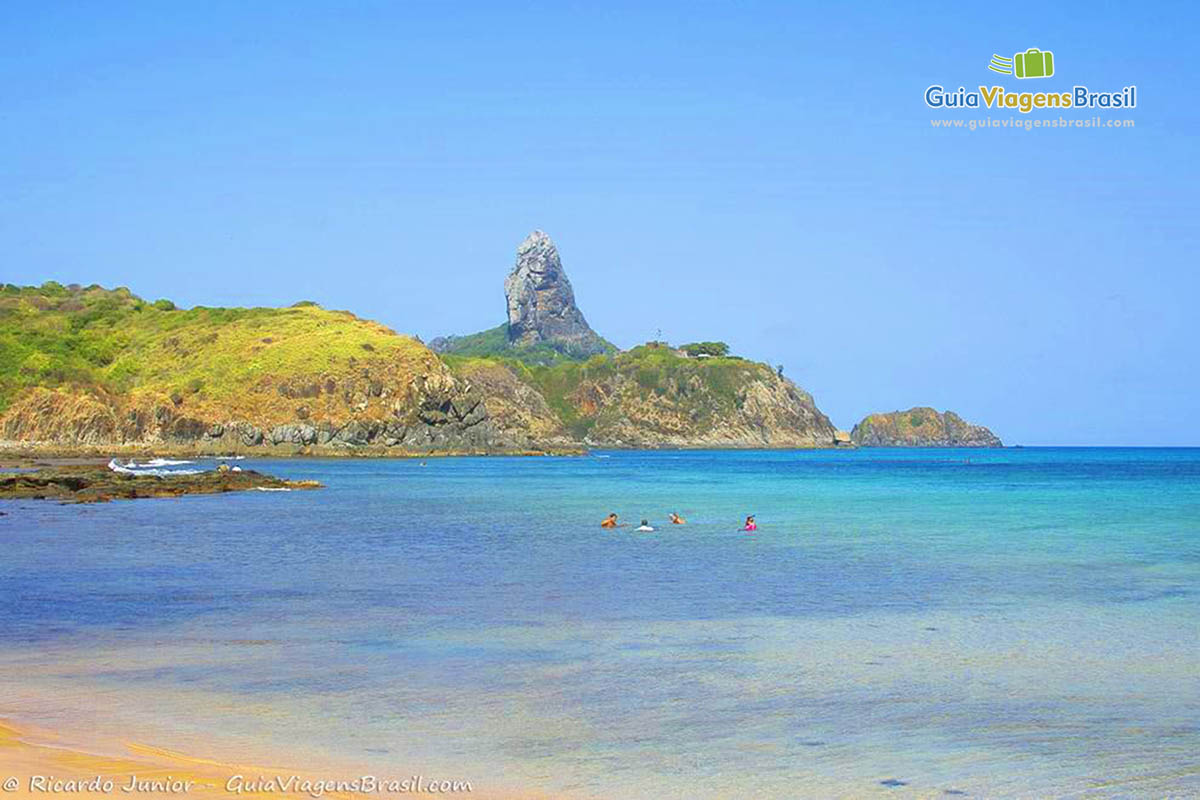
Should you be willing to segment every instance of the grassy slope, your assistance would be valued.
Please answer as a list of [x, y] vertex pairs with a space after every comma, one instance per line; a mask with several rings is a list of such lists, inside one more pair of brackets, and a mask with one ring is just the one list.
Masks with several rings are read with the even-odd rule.
[[193, 413], [209, 410], [221, 419], [239, 413], [271, 411], [263, 405], [279, 404], [279, 416], [290, 417], [296, 402], [275, 392], [252, 392], [247, 389], [293, 379], [332, 374], [352, 374], [366, 365], [394, 377], [437, 369], [436, 357], [417, 342], [376, 323], [358, 319], [348, 312], [329, 311], [308, 303], [289, 308], [173, 309], [169, 303], [148, 304], [125, 289], [67, 288], [51, 282], [39, 287], [4, 286], [0, 291], [0, 414], [25, 387], [64, 388], [133, 396], [156, 395], [178, 398]]
[[864, 437], [874, 432], [879, 432], [885, 435], [903, 440], [941, 436], [944, 432], [941, 416], [935, 409], [927, 407], [916, 407], [903, 411], [869, 414], [856, 427]]
[[564, 360], [548, 365], [531, 364], [514, 357], [471, 357], [449, 354], [442, 357], [456, 372], [463, 372], [479, 362], [503, 363], [525, 382], [537, 388], [571, 433], [579, 438], [586, 435], [604, 415], [622, 413], [621, 404], [599, 404], [593, 401], [587, 390], [588, 386], [621, 384], [639, 398], [656, 396], [670, 402], [693, 406], [698, 426], [708, 423], [711, 417], [732, 412], [740, 402], [740, 388], [756, 377], [769, 377], [770, 367], [736, 357], [692, 359], [682, 357], [665, 347], [640, 346], [620, 353], [594, 356], [584, 361]]
[[[300, 408], [313, 421], [353, 416], [374, 418], [388, 413], [389, 404], [401, 400], [413, 377], [446, 374], [442, 361], [419, 342], [351, 314], [302, 303], [290, 308], [175, 309], [168, 303], [147, 303], [125, 289], [64, 287], [49, 282], [41, 287], [0, 286], [0, 416], [29, 387], [69, 390], [73, 396], [118, 397], [118, 408], [172, 403], [179, 413], [202, 420], [246, 419], [264, 425], [296, 421]], [[769, 366], [734, 357], [683, 358], [667, 347], [649, 345], [575, 361], [549, 348], [518, 350], [508, 347], [504, 326], [468, 338], [472, 347], [441, 359], [458, 374], [470, 373], [472, 365], [502, 365], [543, 397], [550, 410], [576, 438], [629, 416], [652, 428], [661, 413], [696, 431], [730, 417], [744, 401], [744, 388], [756, 379], [773, 379]], [[387, 388], [378, 402], [370, 385], [380, 382]], [[543, 408], [542, 427], [554, 426]], [[528, 411], [528, 398], [512, 401]]]
[[[557, 348], [549, 344], [541, 344], [533, 346], [512, 346], [508, 340], [508, 326], [506, 322], [496, 327], [472, 334], [450, 337], [442, 354], [460, 358], [486, 358], [506, 360], [513, 360], [532, 365], [553, 365], [571, 361], [583, 361], [588, 357]], [[617, 353], [617, 348], [609, 342], [601, 340], [610, 353]]]

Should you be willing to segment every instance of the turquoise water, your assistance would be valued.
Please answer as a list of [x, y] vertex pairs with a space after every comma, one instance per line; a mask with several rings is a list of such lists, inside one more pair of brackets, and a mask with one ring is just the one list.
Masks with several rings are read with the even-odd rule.
[[[280, 461], [242, 462], [282, 476], [320, 479], [328, 488], [317, 492], [259, 493], [77, 506], [0, 502], [0, 714], [56, 727], [143, 731], [152, 743], [205, 754], [369, 767], [377, 774], [435, 774], [474, 780], [476, 788], [583, 797], [926, 797], [961, 792], [974, 796], [1191, 797], [1200, 789], [1200, 449], [1005, 449], [799, 452], [606, 452], [579, 458]], [[597, 524], [611, 510], [633, 524], [648, 517], [659, 532], [602, 531]], [[758, 515], [757, 535], [736, 531], [749, 512]], [[665, 524], [671, 510], [689, 519], [683, 528]]]

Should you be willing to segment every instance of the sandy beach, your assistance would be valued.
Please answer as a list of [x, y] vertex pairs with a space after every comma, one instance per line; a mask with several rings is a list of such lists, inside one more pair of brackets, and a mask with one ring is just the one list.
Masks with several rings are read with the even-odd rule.
[[465, 796], [495, 800], [543, 797], [537, 794], [489, 791], [465, 779], [443, 779], [421, 775], [398, 776], [345, 771], [322, 773], [288, 767], [224, 763], [132, 741], [113, 741], [91, 753], [68, 742], [58, 733], [0, 719], [0, 789], [6, 797], [40, 797], [58, 795], [219, 798], [240, 797], [315, 797], [346, 798], [368, 796]]

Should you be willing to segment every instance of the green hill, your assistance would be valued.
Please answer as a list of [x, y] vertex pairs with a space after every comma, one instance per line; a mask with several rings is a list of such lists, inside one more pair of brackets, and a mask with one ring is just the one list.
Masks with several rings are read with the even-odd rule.
[[518, 246], [516, 264], [504, 282], [507, 322], [477, 334], [436, 338], [429, 345], [446, 360], [456, 375], [481, 390], [490, 417], [511, 436], [532, 441], [573, 441], [591, 445], [617, 447], [802, 447], [833, 445], [834, 429], [809, 395], [765, 365], [730, 356], [728, 344], [717, 341], [694, 342], [677, 349], [657, 341], [622, 353], [591, 329], [578, 306], [555, 244], [543, 231], [535, 231]]
[[555, 422], [568, 437], [598, 446], [660, 447], [664, 446], [789, 447], [825, 446], [833, 443], [833, 425], [815, 406], [812, 397], [766, 365], [731, 356], [695, 358], [662, 343], [653, 343], [622, 352], [547, 364], [531, 364], [519, 358], [443, 355], [456, 374], [473, 383], [485, 381], [496, 387], [506, 383], [496, 370], [502, 369], [510, 375], [505, 392], [484, 392], [485, 402], [494, 419], [513, 419], [512, 398], [518, 384], [534, 389], [544, 399], [547, 412], [530, 421], [539, 430], [553, 429]]
[[0, 293], [0, 429], [7, 440], [77, 442], [209, 441], [216, 447], [284, 438], [274, 444], [404, 444], [468, 448], [502, 444], [488, 424], [478, 397], [471, 397], [433, 353], [416, 340], [350, 314], [303, 302], [289, 308], [176, 308], [168, 301], [147, 302], [125, 289], [70, 286], [49, 282], [39, 287], [4, 286]]
[[507, 452], [584, 446], [643, 447], [801, 447], [830, 445], [834, 430], [809, 395], [765, 365], [730, 356], [720, 342], [699, 343], [680, 351], [659, 343], [581, 358], [551, 343], [510, 345], [505, 327], [454, 340], [461, 345], [441, 358], [417, 340], [344, 311], [331, 311], [306, 301], [287, 308], [177, 308], [170, 301], [147, 302], [123, 288], [64, 286], [51, 282], [38, 287], [0, 287], [0, 439], [67, 449], [128, 447], [219, 453], [251, 447], [274, 448], [280, 452], [324, 452], [354, 447], [355, 452]]
[[[525, 364], [546, 366], [568, 362], [586, 360], [594, 355], [593, 351], [574, 349], [569, 343], [544, 341], [531, 345], [523, 345], [510, 342], [508, 322], [477, 333], [459, 336], [438, 337], [430, 342], [430, 348], [440, 355], [470, 358], [498, 358], [515, 360]], [[604, 339], [599, 339], [600, 345], [609, 355], [619, 351], [616, 347]]]

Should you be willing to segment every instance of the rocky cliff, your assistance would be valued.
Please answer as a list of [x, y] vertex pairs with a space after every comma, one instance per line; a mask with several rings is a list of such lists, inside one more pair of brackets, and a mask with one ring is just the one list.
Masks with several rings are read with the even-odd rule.
[[125, 445], [222, 453], [256, 446], [283, 452], [377, 449], [392, 452], [462, 451], [475, 452], [508, 451], [519, 447], [490, 420], [482, 396], [419, 342], [346, 312], [328, 311], [308, 302], [286, 309], [176, 309], [168, 302], [149, 304], [127, 291], [47, 285], [37, 288], [3, 287], [0, 297], [0, 437], [7, 441], [64, 447]]
[[573, 289], [564, 269], [556, 246], [545, 232], [536, 229], [518, 246], [515, 266], [504, 281], [507, 321], [500, 326], [470, 335], [437, 337], [429, 345], [437, 353], [470, 356], [513, 356], [529, 362], [550, 363], [572, 359], [583, 359], [596, 354], [615, 352], [615, 348], [592, 330], [576, 303]]
[[[596, 447], [832, 447], [835, 428], [815, 404], [811, 396], [767, 366], [735, 357], [693, 359], [662, 345], [647, 345], [614, 355], [598, 355], [584, 362], [564, 362], [549, 366], [525, 364], [517, 360], [446, 357], [456, 373], [476, 386], [487, 385], [483, 393], [490, 417], [512, 439], [523, 442], [573, 441]], [[531, 391], [539, 400], [527, 399]]]
[[670, 356], [651, 366], [636, 354], [617, 356], [612, 374], [582, 381], [567, 397], [581, 420], [594, 422], [584, 435], [584, 443], [604, 447], [691, 447], [800, 448], [832, 446], [835, 428], [806, 392], [765, 365], [728, 359], [674, 363]]
[[576, 304], [572, 286], [563, 268], [557, 248], [549, 236], [536, 229], [518, 247], [515, 267], [504, 282], [508, 314], [508, 336], [510, 343], [520, 346], [531, 346], [544, 343], [580, 355], [591, 355], [606, 351], [604, 343], [590, 327]]
[[[533, 349], [510, 348], [493, 357], [437, 356], [418, 341], [351, 314], [304, 303], [281, 309], [176, 308], [166, 300], [149, 304], [126, 290], [76, 286], [2, 287], [0, 297], [0, 437], [4, 442], [62, 449], [140, 449], [219, 454], [251, 449], [281, 453], [334, 453], [514, 452], [606, 447], [806, 447], [831, 445], [835, 431], [809, 395], [765, 365], [726, 355], [697, 358], [658, 343], [619, 353], [604, 351], [585, 360], [564, 357], [546, 364], [539, 349], [555, 338], [584, 346], [595, 333], [557, 301], [539, 297], [536, 278], [523, 289], [509, 281], [510, 296], [525, 295], [517, 310], [524, 336], [540, 337]], [[554, 264], [546, 239], [533, 236], [513, 275], [522, 283], [534, 264]]]
[[952, 411], [939, 412], [929, 407], [918, 407], [907, 410], [869, 415], [856, 425], [851, 433], [851, 439], [854, 444], [865, 447], [1002, 447], [1002, 441], [985, 427], [968, 423]]
[[[518, 246], [515, 266], [504, 281], [507, 323], [475, 335], [434, 340], [433, 350], [379, 324], [305, 301], [288, 308], [177, 308], [166, 300], [148, 303], [125, 289], [74, 286], [0, 287], [0, 440], [68, 449], [121, 447], [213, 453], [259, 448], [282, 453], [353, 452], [357, 453], [512, 452], [609, 447], [833, 447], [836, 431], [809, 394], [766, 365], [731, 355], [725, 342], [699, 342], [676, 349], [660, 341], [620, 352], [591, 329], [579, 308], [553, 241], [537, 230]], [[929, 443], [977, 440], [976, 430], [952, 415], [931, 414]], [[873, 443], [886, 437], [865, 423], [855, 430], [856, 441]]]
[[620, 353], [590, 328], [578, 308], [555, 244], [542, 231], [535, 231], [518, 247], [516, 265], [504, 282], [508, 322], [477, 334], [436, 338], [430, 347], [441, 354], [457, 376], [481, 392], [490, 418], [509, 439], [528, 447], [573, 443], [604, 447], [796, 447], [833, 446], [835, 429], [809, 395], [767, 366], [729, 355], [725, 344], [709, 341], [680, 351], [658, 342]]
[[518, 363], [512, 366], [485, 359], [471, 359], [457, 362], [454, 372], [483, 397], [488, 416], [504, 435], [525, 449], [547, 448], [552, 449], [578, 447], [581, 443], [568, 430], [560, 416], [552, 409], [540, 391], [522, 377], [523, 368]]

